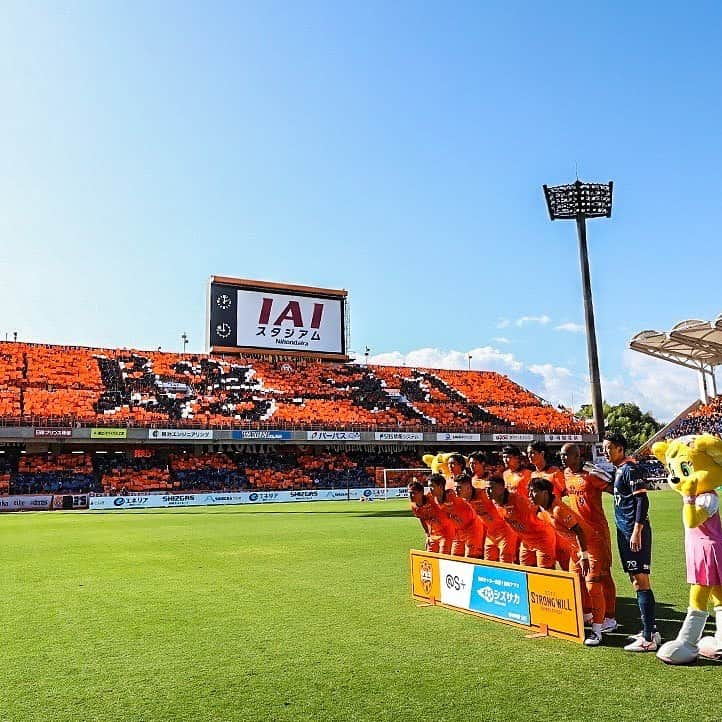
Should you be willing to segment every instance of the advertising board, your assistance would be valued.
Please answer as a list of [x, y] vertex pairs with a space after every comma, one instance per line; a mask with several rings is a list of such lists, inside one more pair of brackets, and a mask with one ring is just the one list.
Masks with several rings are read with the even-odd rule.
[[386, 489], [379, 487], [372, 488], [287, 490], [275, 491], [227, 492], [186, 494], [158, 494], [115, 496], [97, 496], [89, 498], [89, 509], [94, 510], [123, 510], [224, 505], [305, 502], [317, 501], [366, 500], [378, 500], [386, 498], [407, 498], [407, 491], [405, 487], [390, 487]]
[[53, 500], [53, 495], [12, 495], [0, 497], [0, 512], [26, 511], [49, 510], [52, 508]]
[[244, 431], [234, 430], [231, 434], [232, 438], [238, 440], [274, 441], [291, 440], [293, 435], [291, 431], [279, 430], [252, 430]]
[[50, 439], [55, 438], [68, 438], [72, 436], [72, 428], [68, 427], [38, 427], [34, 429], [34, 437], [39, 438], [46, 438]]
[[335, 441], [358, 441], [362, 438], [360, 432], [338, 430], [330, 430], [328, 431], [310, 431], [306, 432], [306, 438], [310, 441], [326, 441], [330, 442]]
[[423, 441], [423, 433], [419, 432], [374, 432], [374, 439], [378, 441], [395, 441], [399, 442], [410, 441]]
[[209, 429], [149, 429], [148, 436], [148, 440], [167, 440], [188, 441], [209, 440], [213, 440], [213, 430]]
[[533, 441], [534, 437], [532, 434], [522, 434], [510, 433], [508, 434], [496, 433], [491, 435], [494, 442], [529, 442]]
[[477, 433], [450, 433], [436, 433], [436, 440], [439, 442], [479, 442], [481, 438], [481, 434]]
[[112, 428], [100, 427], [98, 428], [91, 428], [90, 433], [90, 439], [127, 439], [128, 428]]
[[539, 630], [552, 636], [583, 643], [584, 639], [580, 579], [576, 574], [554, 570], [539, 569], [411, 550], [410, 557], [412, 596], [420, 600], [534, 630]]

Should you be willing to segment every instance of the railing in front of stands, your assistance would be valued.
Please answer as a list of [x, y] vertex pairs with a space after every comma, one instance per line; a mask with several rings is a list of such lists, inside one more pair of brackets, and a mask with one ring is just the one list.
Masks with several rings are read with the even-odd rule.
[[93, 419], [79, 419], [75, 417], [52, 417], [23, 416], [19, 417], [0, 417], [0, 427], [44, 427], [51, 428], [66, 427], [79, 428], [100, 427], [123, 428], [175, 428], [237, 430], [268, 430], [313, 431], [336, 430], [341, 426], [343, 430], [365, 432], [399, 431], [437, 433], [498, 433], [502, 434], [515, 433], [553, 433], [557, 434], [572, 433], [580, 433], [576, 430], [535, 428], [517, 426], [501, 426], [482, 423], [470, 424], [462, 426], [434, 425], [408, 425], [324, 424], [293, 424], [286, 422], [242, 422], [235, 420], [222, 424], [214, 423], [208, 424], [198, 419], [169, 419], [162, 424], [141, 424], [101, 417]]

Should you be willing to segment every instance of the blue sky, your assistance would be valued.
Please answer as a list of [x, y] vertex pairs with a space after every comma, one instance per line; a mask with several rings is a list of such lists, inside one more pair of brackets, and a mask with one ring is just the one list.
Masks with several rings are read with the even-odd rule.
[[23, 340], [180, 349], [180, 333], [188, 331], [191, 350], [203, 351], [205, 286], [210, 273], [347, 288], [351, 296], [351, 347], [380, 359], [464, 366], [471, 351], [474, 367], [501, 370], [556, 402], [580, 404], [586, 397], [586, 359], [577, 251], [574, 224], [548, 221], [540, 185], [584, 179], [615, 182], [614, 218], [589, 222], [593, 285], [605, 395], [610, 401], [633, 400], [665, 419], [692, 400], [698, 391], [695, 375], [625, 351], [636, 330], [668, 327], [685, 317], [712, 318], [722, 311], [718, 280], [722, 250], [718, 229], [719, 189], [722, 185], [720, 6], [714, 3], [604, 3], [340, 3], [52, 3], [6, 2], [0, 12], [0, 86], [4, 91], [0, 123], [0, 269], [3, 281], [1, 334], [18, 330]]

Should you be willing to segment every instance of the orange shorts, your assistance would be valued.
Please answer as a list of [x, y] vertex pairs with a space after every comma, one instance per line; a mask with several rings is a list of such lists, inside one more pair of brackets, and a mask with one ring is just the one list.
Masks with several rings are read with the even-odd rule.
[[484, 560], [508, 563], [514, 563], [518, 538], [514, 535], [510, 534], [493, 537], [487, 534], [487, 536], [484, 547]]

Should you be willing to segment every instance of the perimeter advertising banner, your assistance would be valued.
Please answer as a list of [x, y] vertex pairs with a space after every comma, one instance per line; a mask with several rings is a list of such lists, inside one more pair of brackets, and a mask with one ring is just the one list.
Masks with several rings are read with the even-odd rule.
[[72, 428], [68, 427], [36, 427], [34, 430], [34, 437], [39, 438], [68, 438], [72, 437]]
[[213, 430], [209, 429], [150, 429], [148, 432], [148, 440], [194, 441], [209, 440], [213, 440]]
[[524, 567], [411, 550], [410, 555], [411, 568], [412, 596], [416, 599], [534, 630], [545, 630], [549, 635], [583, 643], [584, 635], [580, 581], [577, 575], [567, 572]]
[[208, 300], [208, 346], [211, 351], [264, 351], [275, 354], [321, 355], [346, 360], [346, 291], [214, 276], [210, 278]]
[[327, 501], [339, 501], [380, 500], [386, 498], [407, 498], [407, 487], [395, 487], [386, 489], [378, 488], [288, 490], [278, 491], [230, 492], [187, 494], [158, 494], [115, 496], [97, 496], [89, 498], [89, 509], [94, 510], [122, 510], [225, 505]]
[[53, 502], [53, 495], [13, 495], [9, 496], [0, 497], [0, 512], [27, 511], [51, 510]]
[[494, 442], [530, 442], [534, 440], [533, 434], [508, 433], [496, 433], [491, 435]]
[[91, 428], [90, 437], [92, 439], [127, 439], [128, 428], [111, 428], [101, 427], [99, 428]]

